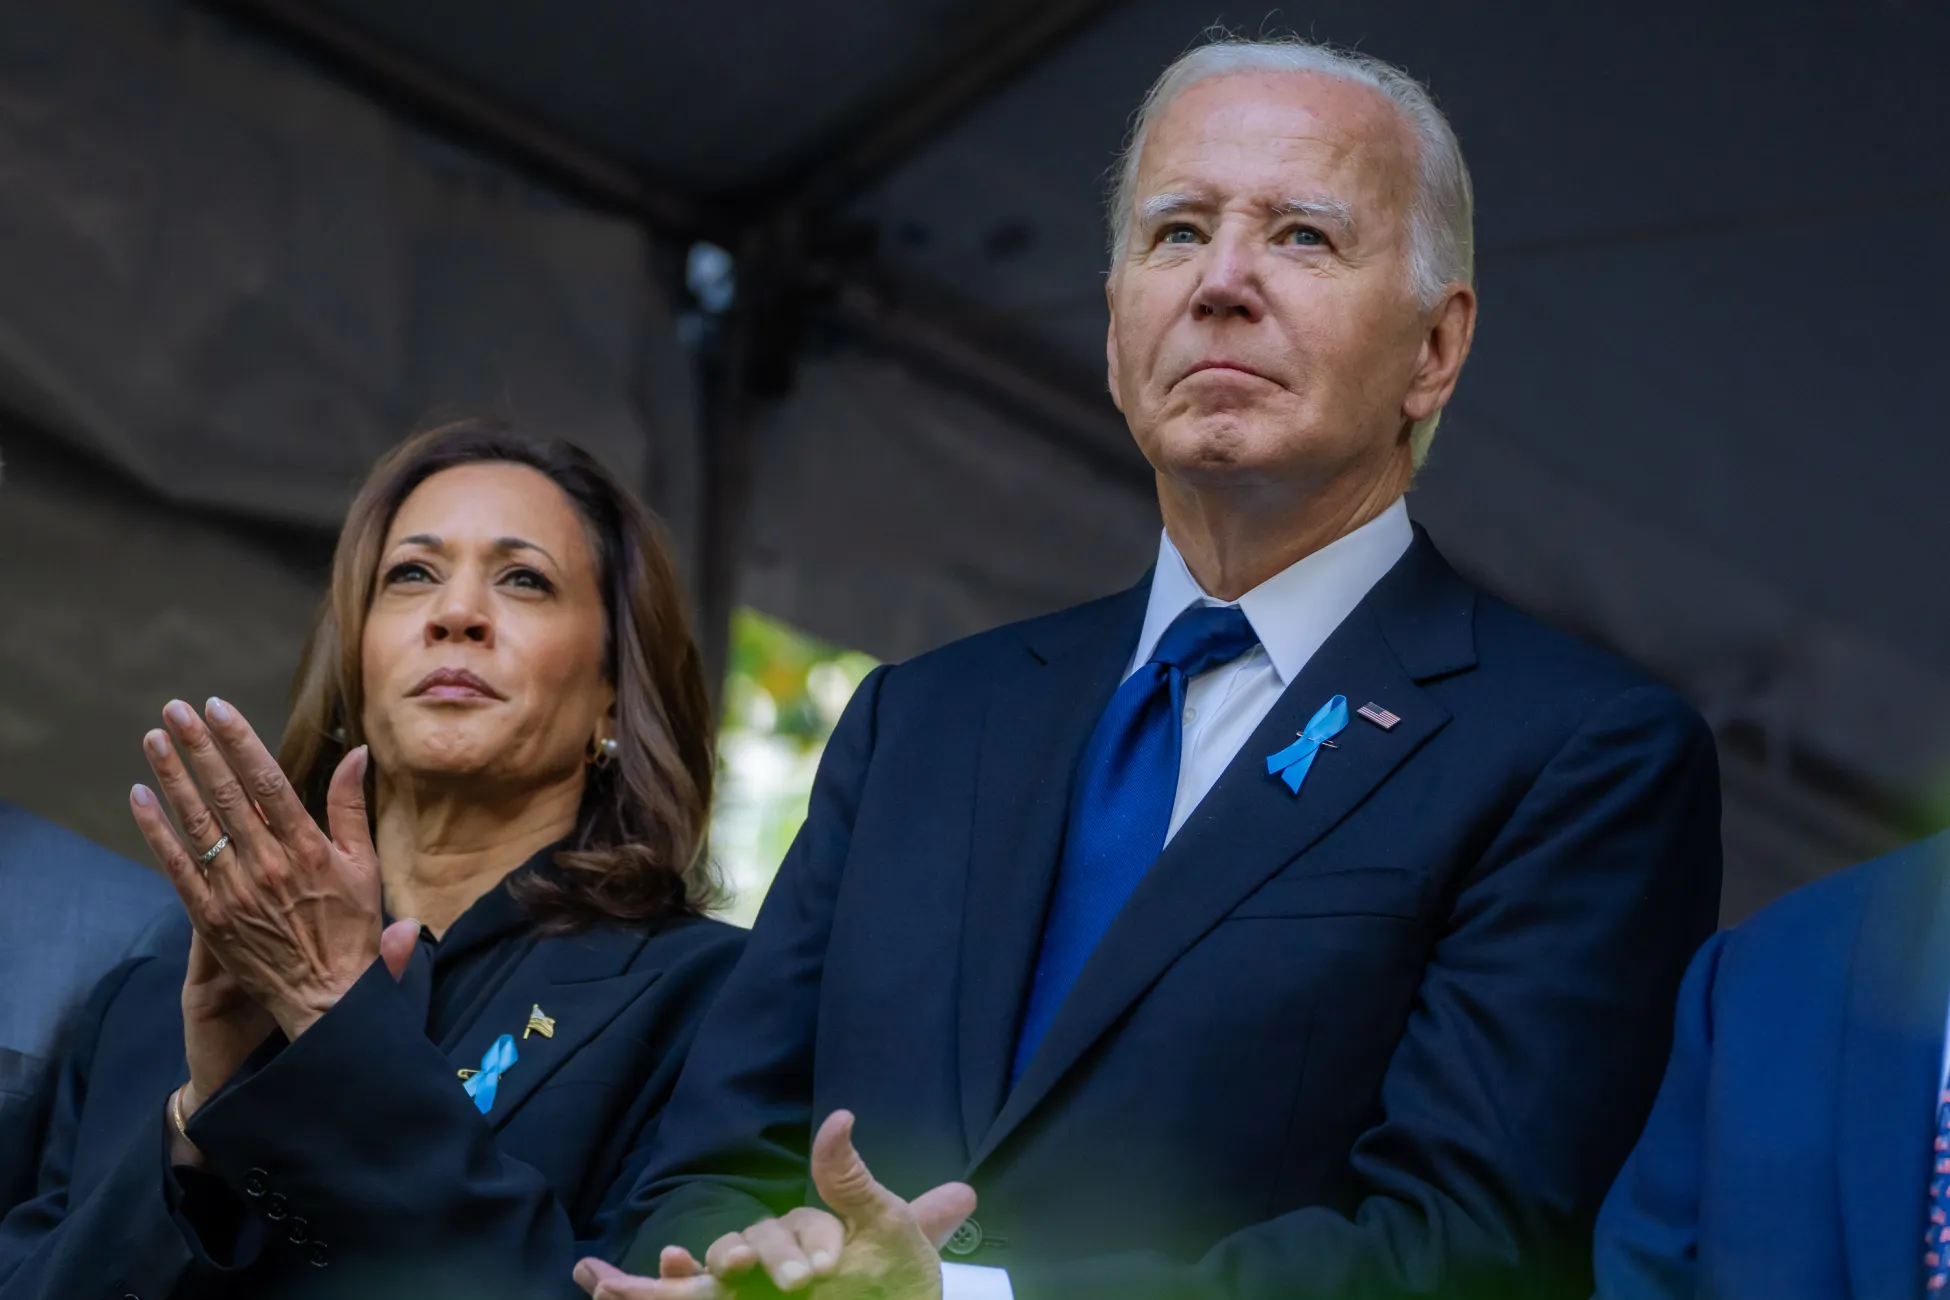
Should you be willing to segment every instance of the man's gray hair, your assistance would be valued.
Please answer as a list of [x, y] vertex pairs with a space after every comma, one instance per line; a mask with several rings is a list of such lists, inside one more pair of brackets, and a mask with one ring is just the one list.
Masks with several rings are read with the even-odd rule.
[[[1154, 120], [1182, 93], [1198, 82], [1230, 73], [1311, 72], [1368, 86], [1388, 98], [1401, 113], [1417, 145], [1417, 192], [1409, 217], [1409, 259], [1411, 286], [1424, 307], [1432, 307], [1450, 284], [1474, 285], [1473, 192], [1468, 170], [1454, 131], [1423, 85], [1401, 69], [1375, 58], [1292, 37], [1257, 40], [1226, 37], [1192, 49], [1169, 65], [1153, 84], [1135, 116], [1116, 169], [1108, 213], [1113, 264], [1123, 261], [1131, 228], [1142, 148]], [[1415, 465], [1421, 466], [1434, 435], [1438, 414], [1416, 424], [1410, 436]]]

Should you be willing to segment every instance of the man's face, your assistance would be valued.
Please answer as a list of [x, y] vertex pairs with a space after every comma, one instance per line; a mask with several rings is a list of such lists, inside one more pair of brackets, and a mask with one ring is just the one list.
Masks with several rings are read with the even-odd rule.
[[1195, 487], [1308, 486], [1348, 476], [1407, 474], [1405, 423], [1433, 413], [1448, 392], [1425, 393], [1427, 315], [1415, 298], [1409, 267], [1408, 217], [1414, 194], [1414, 139], [1388, 100], [1368, 87], [1316, 73], [1229, 73], [1194, 84], [1159, 114], [1144, 143], [1127, 248], [1108, 280], [1111, 320], [1107, 349], [1111, 391], [1148, 460], [1163, 474]]

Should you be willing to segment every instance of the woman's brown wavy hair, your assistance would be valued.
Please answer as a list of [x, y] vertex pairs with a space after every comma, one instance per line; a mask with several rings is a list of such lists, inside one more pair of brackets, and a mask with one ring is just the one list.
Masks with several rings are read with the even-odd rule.
[[606, 678], [614, 686], [616, 756], [603, 766], [591, 766], [575, 829], [554, 860], [555, 871], [522, 875], [510, 884], [537, 920], [554, 931], [611, 923], [641, 926], [704, 910], [718, 901], [720, 889], [702, 852], [713, 774], [711, 716], [700, 661], [667, 545], [657, 519], [593, 457], [569, 442], [538, 442], [490, 419], [463, 419], [411, 436], [378, 461], [352, 504], [337, 543], [329, 590], [294, 682], [292, 712], [279, 754], [280, 764], [314, 816], [324, 821], [326, 788], [340, 759], [364, 741], [361, 645], [387, 532], [401, 504], [419, 483], [448, 468], [485, 461], [535, 468], [563, 490], [582, 519], [595, 554], [606, 616]]

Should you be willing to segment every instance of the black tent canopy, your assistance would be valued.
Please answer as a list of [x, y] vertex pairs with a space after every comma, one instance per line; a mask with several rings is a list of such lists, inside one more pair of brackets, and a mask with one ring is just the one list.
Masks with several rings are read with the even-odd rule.
[[[1930, 823], [1950, 734], [1950, 610], [1933, 579], [1950, 534], [1934, 397], [1950, 331], [1945, 55], [1950, 9], [1916, 0], [1453, 6], [1418, 0], [1222, 10], [1173, 0], [825, 0], [799, 5], [328, 0], [78, 0], [57, 12], [6, 0], [12, 40], [0, 59], [0, 249], [0, 404], [21, 431], [7, 446], [17, 482], [107, 501], [64, 447], [124, 476], [103, 516], [278, 556], [294, 591], [317, 581], [312, 550], [372, 452], [436, 408], [491, 404], [583, 439], [645, 484], [684, 548], [708, 638], [741, 599], [830, 637], [890, 657], [1129, 582], [1156, 545], [1149, 474], [1103, 394], [1103, 182], [1131, 110], [1156, 72], [1214, 21], [1245, 32], [1291, 28], [1399, 62], [1426, 80], [1455, 122], [1476, 177], [1482, 325], [1475, 353], [1410, 505], [1452, 557], [1494, 591], [1637, 659], [1690, 695], [1716, 725], [1728, 773], [1729, 913]], [[80, 700], [25, 623], [1, 633], [0, 742], [8, 785], [33, 785], [68, 726], [57, 708], [130, 736], [122, 705]], [[683, 281], [700, 243], [729, 253], [736, 292], [714, 312]], [[35, 617], [83, 642], [85, 591], [36, 590]], [[97, 776], [92, 760], [43, 798], [56, 811]], [[8, 501], [0, 488], [0, 546], [24, 545]]]

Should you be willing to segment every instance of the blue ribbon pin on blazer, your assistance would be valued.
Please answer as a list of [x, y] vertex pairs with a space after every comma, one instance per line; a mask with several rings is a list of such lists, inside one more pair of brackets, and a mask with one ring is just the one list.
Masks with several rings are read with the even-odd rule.
[[513, 1035], [504, 1033], [490, 1047], [482, 1058], [480, 1069], [465, 1080], [464, 1089], [473, 1100], [478, 1111], [484, 1115], [489, 1112], [494, 1102], [500, 1077], [519, 1059]]
[[1267, 773], [1280, 776], [1293, 793], [1298, 793], [1320, 749], [1324, 746], [1333, 748], [1332, 738], [1346, 728], [1350, 719], [1345, 696], [1336, 695], [1316, 712], [1294, 743], [1267, 758]]

